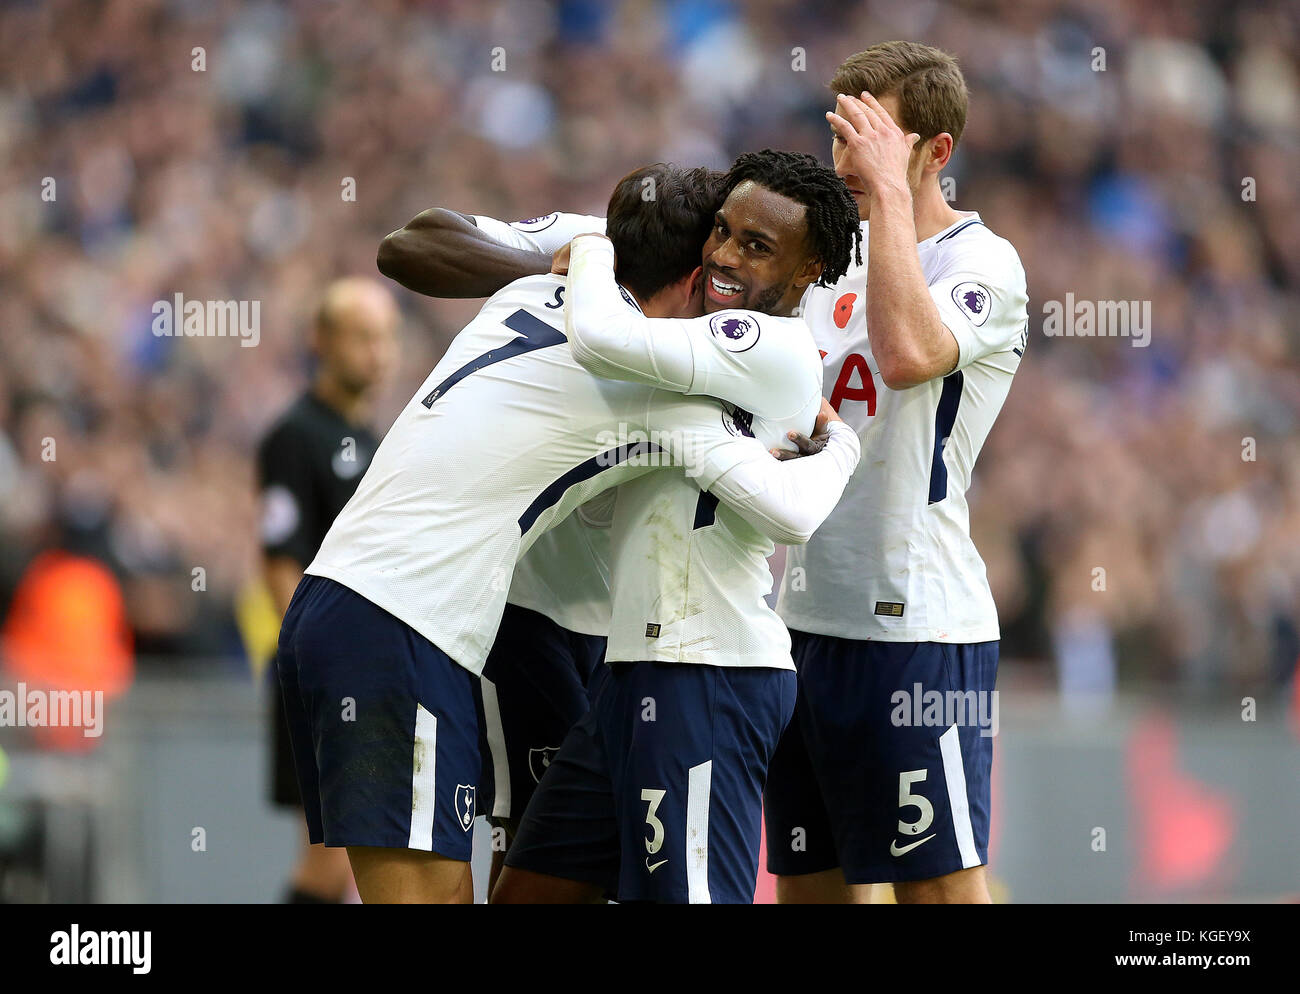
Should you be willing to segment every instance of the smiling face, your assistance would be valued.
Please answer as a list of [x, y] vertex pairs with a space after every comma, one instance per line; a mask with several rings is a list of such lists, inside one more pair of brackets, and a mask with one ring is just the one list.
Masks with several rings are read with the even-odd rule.
[[736, 186], [716, 214], [714, 226], [703, 250], [704, 311], [711, 313], [733, 307], [786, 317], [797, 307], [806, 287], [820, 278], [822, 263], [807, 248], [806, 206], [746, 179]]

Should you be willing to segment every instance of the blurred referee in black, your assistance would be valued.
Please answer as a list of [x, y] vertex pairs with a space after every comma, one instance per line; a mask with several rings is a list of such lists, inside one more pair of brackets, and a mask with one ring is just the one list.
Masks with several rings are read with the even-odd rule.
[[[326, 289], [312, 328], [310, 344], [318, 362], [310, 388], [278, 419], [259, 446], [257, 463], [262, 507], [261, 539], [265, 578], [280, 618], [284, 616], [297, 585], [337, 514], [346, 504], [369, 465], [379, 441], [368, 425], [372, 397], [395, 363], [398, 310], [385, 286], [368, 278], [352, 277], [338, 280]], [[302, 835], [300, 855], [284, 897], [287, 903], [339, 903], [347, 896], [352, 879], [346, 850], [308, 845], [305, 822], [300, 816]], [[273, 752], [272, 797], [274, 804], [302, 809], [277, 673], [272, 666], [271, 711]]]

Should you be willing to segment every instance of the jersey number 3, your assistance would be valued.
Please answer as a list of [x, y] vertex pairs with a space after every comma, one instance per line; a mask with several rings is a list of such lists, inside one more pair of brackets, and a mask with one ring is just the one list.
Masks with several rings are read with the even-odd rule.
[[422, 404], [429, 409], [438, 399], [467, 376], [490, 365], [536, 350], [561, 344], [567, 340], [562, 332], [524, 310], [519, 309], [503, 320], [502, 324], [520, 336], [504, 345], [486, 352], [458, 369], [443, 381], [423, 399]]

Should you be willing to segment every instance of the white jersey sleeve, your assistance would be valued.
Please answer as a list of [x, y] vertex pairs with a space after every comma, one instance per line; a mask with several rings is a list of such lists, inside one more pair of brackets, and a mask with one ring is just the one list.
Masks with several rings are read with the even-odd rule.
[[661, 392], [655, 396], [646, 420], [651, 427], [651, 440], [666, 448], [700, 489], [714, 494], [772, 541], [787, 544], [803, 544], [834, 509], [860, 458], [860, 446], [856, 433], [846, 425], [832, 424], [831, 438], [824, 450], [816, 455], [785, 461], [776, 460], [760, 440], [734, 432], [728, 413], [713, 402], [702, 402]]
[[[948, 266], [929, 283], [929, 289], [944, 322], [958, 343], [959, 357], [955, 369], [960, 370], [990, 355], [1022, 345], [1027, 319], [1027, 289], [1024, 271], [1016, 254], [1005, 242], [979, 245], [984, 254], [976, 255], [969, 252], [953, 255]], [[987, 257], [990, 250], [995, 257]]]
[[486, 234], [501, 244], [522, 250], [553, 254], [579, 234], [586, 233], [605, 233], [605, 218], [585, 215], [564, 213], [553, 213], [541, 217], [507, 223], [487, 216], [473, 215], [476, 225]]
[[[820, 388], [820, 361], [810, 332], [802, 319], [777, 317], [741, 310], [728, 310], [690, 319], [650, 318], [627, 306], [615, 278], [614, 246], [604, 238], [578, 238], [573, 245], [569, 268], [566, 332], [574, 358], [594, 375], [647, 384], [682, 393], [716, 397], [775, 422], [797, 415]], [[810, 393], [813, 378], [818, 381]]]
[[835, 508], [860, 458], [860, 445], [856, 432], [843, 422], [831, 422], [830, 437], [824, 450], [816, 455], [779, 462], [758, 442], [751, 446], [752, 454], [716, 480], [710, 491], [737, 511], [762, 533], [775, 542], [788, 545], [805, 544]]

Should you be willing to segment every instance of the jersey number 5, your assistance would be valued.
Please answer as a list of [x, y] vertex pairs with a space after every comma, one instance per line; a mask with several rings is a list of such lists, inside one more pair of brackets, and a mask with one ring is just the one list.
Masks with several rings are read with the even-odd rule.
[[503, 320], [504, 326], [520, 335], [506, 344], [485, 353], [456, 370], [422, 400], [422, 404], [430, 409], [436, 401], [465, 377], [490, 365], [536, 350], [560, 344], [567, 340], [562, 332], [524, 310], [519, 309]]

